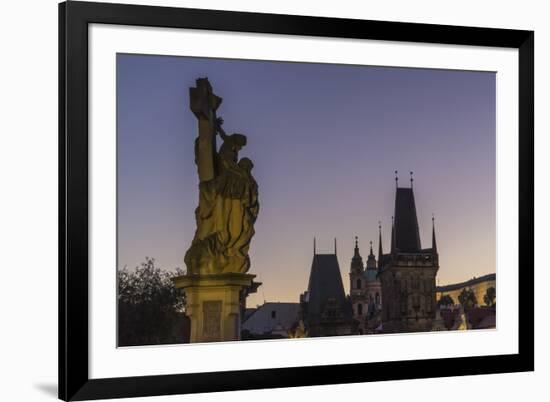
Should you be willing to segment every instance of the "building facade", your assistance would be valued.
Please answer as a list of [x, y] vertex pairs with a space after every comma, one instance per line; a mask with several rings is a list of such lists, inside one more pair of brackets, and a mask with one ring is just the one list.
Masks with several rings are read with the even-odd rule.
[[449, 295], [457, 305], [459, 302], [459, 295], [465, 288], [473, 291], [479, 306], [484, 304], [484, 297], [488, 289], [492, 287], [496, 289], [496, 274], [492, 273], [479, 277], [475, 277], [467, 281], [443, 286], [438, 286], [436, 289], [436, 297], [438, 301], [443, 295]]
[[436, 310], [436, 275], [439, 268], [439, 264], [435, 233], [435, 226], [432, 227], [432, 248], [423, 249], [421, 245], [414, 196], [411, 179], [411, 188], [402, 188], [396, 187], [395, 206], [392, 228], [390, 253], [381, 255], [379, 259], [379, 274], [382, 290], [382, 328], [385, 333], [427, 331], [431, 330]]
[[363, 260], [361, 256], [358, 244], [358, 239], [356, 236], [354, 254], [352, 258], [350, 268], [350, 299], [352, 307], [353, 317], [356, 323], [356, 332], [360, 334], [373, 333], [380, 324], [381, 300], [382, 289], [378, 274], [377, 262], [372, 250], [372, 241], [370, 245], [370, 252], [367, 258], [366, 266], [363, 265]]

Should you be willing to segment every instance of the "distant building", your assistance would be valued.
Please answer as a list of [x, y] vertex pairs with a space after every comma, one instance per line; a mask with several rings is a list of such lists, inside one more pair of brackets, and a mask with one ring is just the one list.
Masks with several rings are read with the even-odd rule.
[[314, 240], [314, 252], [307, 291], [300, 295], [301, 315], [309, 337], [344, 335], [352, 334], [353, 319], [351, 305], [345, 294], [339, 265], [336, 253], [336, 240], [334, 254], [317, 254]]
[[465, 289], [473, 290], [479, 306], [484, 304], [484, 297], [488, 288], [492, 287], [496, 289], [496, 274], [492, 273], [480, 277], [476, 277], [464, 282], [446, 285], [436, 287], [436, 296], [438, 301], [442, 296], [447, 295], [451, 297], [456, 305], [459, 303], [458, 295]]
[[432, 230], [432, 248], [422, 249], [421, 245], [411, 177], [411, 188], [396, 188], [395, 209], [392, 228], [390, 253], [379, 256], [379, 276], [382, 287], [382, 332], [404, 332], [431, 331], [436, 309], [436, 276], [439, 266], [434, 226]]
[[472, 290], [477, 301], [477, 305], [471, 308], [465, 310], [465, 322], [468, 329], [489, 329], [496, 328], [496, 306], [485, 306], [484, 297], [488, 289], [492, 287], [496, 289], [496, 274], [492, 273], [479, 277], [475, 277], [467, 281], [443, 286], [436, 287], [436, 297], [438, 301], [444, 296], [450, 296], [453, 300], [455, 304], [454, 309], [458, 306], [462, 308], [459, 304], [459, 296], [462, 291], [467, 290]]
[[242, 330], [244, 334], [243, 338], [250, 339], [287, 338], [291, 329], [297, 325], [299, 316], [300, 303], [274, 302], [267, 302], [255, 309], [247, 309], [245, 315], [245, 320], [242, 325]]
[[[363, 261], [359, 249], [357, 236], [356, 236], [354, 254], [350, 267], [350, 300], [352, 305], [353, 317], [357, 324], [357, 333], [362, 334], [374, 332], [375, 328], [380, 324], [381, 300], [381, 284], [378, 275], [377, 261], [373, 253], [372, 241], [370, 247], [370, 252], [367, 258], [367, 262], [364, 268]], [[379, 251], [379, 255], [382, 255], [381, 246], [380, 241]]]

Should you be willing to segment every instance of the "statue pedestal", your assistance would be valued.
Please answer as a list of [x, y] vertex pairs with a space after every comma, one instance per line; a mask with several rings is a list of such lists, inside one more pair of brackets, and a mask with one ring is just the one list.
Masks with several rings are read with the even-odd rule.
[[175, 286], [184, 290], [186, 297], [186, 313], [191, 322], [190, 343], [201, 342], [232, 341], [241, 340], [241, 295], [246, 293], [246, 289], [252, 286], [254, 275], [237, 273], [221, 273], [223, 274], [189, 275], [184, 275], [173, 279]]

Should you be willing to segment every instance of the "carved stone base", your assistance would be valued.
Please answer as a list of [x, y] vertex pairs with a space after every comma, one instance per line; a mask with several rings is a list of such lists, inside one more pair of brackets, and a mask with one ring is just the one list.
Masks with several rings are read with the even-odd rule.
[[249, 288], [255, 275], [235, 273], [225, 273], [223, 274], [197, 275], [185, 275], [173, 279], [175, 286], [184, 290], [186, 295], [186, 314], [191, 321], [190, 343], [241, 340], [241, 296], [243, 289]]

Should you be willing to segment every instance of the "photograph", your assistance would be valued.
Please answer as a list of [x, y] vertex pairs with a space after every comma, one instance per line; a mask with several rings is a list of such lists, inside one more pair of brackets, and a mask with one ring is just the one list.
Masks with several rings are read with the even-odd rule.
[[2, 300], [2, 401], [241, 402], [400, 400], [406, 402], [520, 401], [547, 394], [550, 371], [549, 320], [544, 316], [550, 272], [545, 253], [550, 221], [550, 194], [545, 183], [550, 169], [550, 90], [550, 26], [543, 2], [472, 1], [454, 4], [431, 0], [371, 2], [172, 0], [34, 0], [4, 3], [4, 35], [2, 142], [4, 257]]
[[117, 347], [267, 340], [296, 343], [298, 338], [405, 335], [421, 332], [464, 331], [494, 331], [497, 327], [497, 212], [496, 72], [488, 71], [177, 56], [116, 53], [116, 265], [113, 269], [117, 285]]

